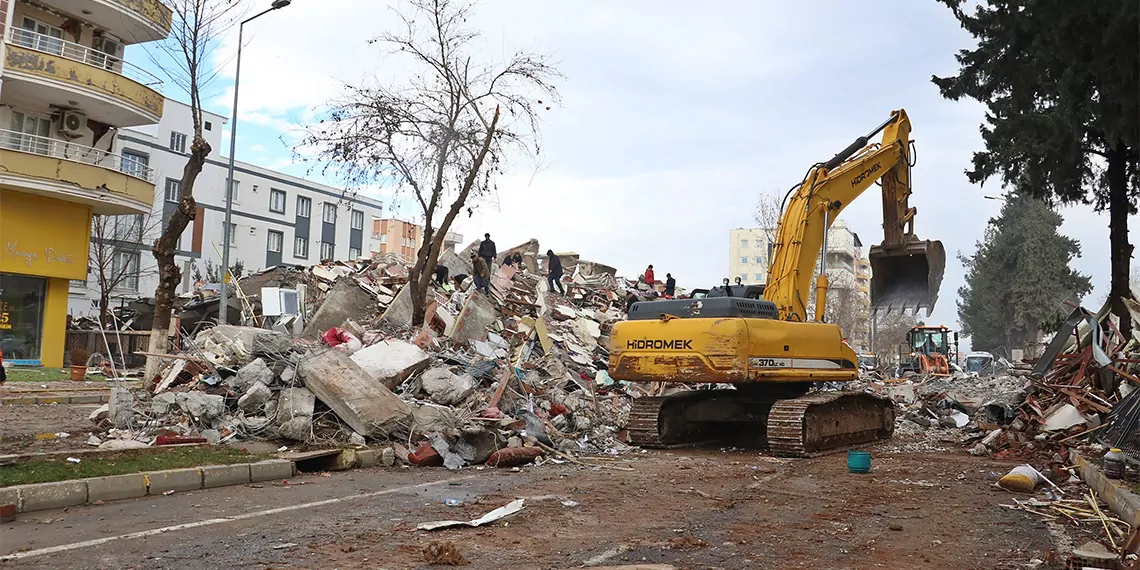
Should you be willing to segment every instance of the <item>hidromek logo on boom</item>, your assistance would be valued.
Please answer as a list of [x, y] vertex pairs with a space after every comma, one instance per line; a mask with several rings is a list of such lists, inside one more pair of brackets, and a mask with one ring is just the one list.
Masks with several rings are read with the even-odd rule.
[[662, 340], [658, 339], [654, 340], [647, 339], [645, 340], [631, 340], [627, 341], [627, 349], [632, 349], [641, 350], [650, 349], [687, 350], [692, 350], [691, 339], [686, 340], [680, 339]]

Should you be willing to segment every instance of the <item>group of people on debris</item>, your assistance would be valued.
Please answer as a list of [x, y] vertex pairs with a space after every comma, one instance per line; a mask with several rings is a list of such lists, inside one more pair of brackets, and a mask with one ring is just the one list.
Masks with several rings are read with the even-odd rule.
[[[457, 274], [451, 278], [457, 287], [470, 277], [476, 289], [490, 295], [491, 271], [495, 268], [494, 261], [498, 254], [495, 243], [491, 239], [490, 234], [486, 233], [478, 248], [470, 253], [473, 271], [473, 275]], [[547, 276], [550, 292], [557, 290], [559, 294], [566, 295], [565, 290], [561, 282], [564, 273], [561, 260], [552, 250], [547, 250]], [[506, 255], [503, 259], [501, 265], [524, 269], [522, 254], [516, 252]], [[435, 272], [435, 282], [441, 286], [448, 280], [449, 269], [442, 265], [437, 265]]]
[[[649, 288], [649, 298], [656, 297], [656, 282], [654, 269], [651, 263], [640, 278]], [[672, 299], [675, 295], [676, 291], [676, 281], [669, 272], [667, 273], [663, 291], [661, 297], [668, 299]], [[626, 311], [628, 316], [635, 302], [642, 300], [635, 291], [631, 289], [627, 292], [626, 301]]]

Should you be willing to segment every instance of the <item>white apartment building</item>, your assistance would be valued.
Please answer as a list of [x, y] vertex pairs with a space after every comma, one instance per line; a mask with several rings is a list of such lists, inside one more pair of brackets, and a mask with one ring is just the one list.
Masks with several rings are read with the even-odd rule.
[[[277, 265], [311, 265], [327, 259], [355, 259], [376, 249], [372, 241], [373, 219], [381, 217], [382, 202], [346, 193], [340, 189], [239, 161], [235, 163], [230, 232], [224, 228], [225, 198], [223, 192], [228, 174], [228, 141], [223, 147], [222, 136], [229, 119], [204, 111], [204, 135], [212, 150], [195, 184], [194, 195], [198, 207], [196, 219], [183, 232], [178, 251], [183, 277], [179, 293], [193, 289], [194, 267], [204, 275], [207, 260], [220, 268], [224, 239], [231, 239], [230, 263], [242, 262], [246, 273]], [[116, 299], [151, 297], [157, 284], [150, 244], [178, 205], [180, 181], [193, 135], [190, 106], [167, 98], [161, 121], [156, 125], [121, 130], [116, 138], [114, 152], [154, 172], [155, 187], [153, 231], [134, 252], [124, 247], [122, 262], [141, 269], [139, 277], [126, 279], [115, 292]], [[90, 273], [86, 282], [72, 281], [69, 309], [74, 316], [97, 314], [98, 285]]]
[[[729, 276], [732, 280], [738, 277], [746, 284], [766, 284], [769, 263], [776, 236], [776, 228], [737, 228], [729, 231]], [[837, 277], [842, 280], [849, 277], [852, 283], [855, 279], [857, 254], [862, 245], [857, 235], [851, 231], [844, 220], [838, 218], [828, 231], [827, 258], [828, 273], [833, 280]]]

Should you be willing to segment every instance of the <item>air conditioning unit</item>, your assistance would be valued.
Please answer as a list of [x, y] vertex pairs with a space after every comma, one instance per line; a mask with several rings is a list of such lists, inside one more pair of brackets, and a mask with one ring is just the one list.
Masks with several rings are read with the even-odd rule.
[[59, 129], [59, 134], [70, 137], [79, 137], [83, 135], [83, 129], [86, 127], [87, 119], [86, 115], [80, 112], [71, 110], [63, 110], [60, 116]]

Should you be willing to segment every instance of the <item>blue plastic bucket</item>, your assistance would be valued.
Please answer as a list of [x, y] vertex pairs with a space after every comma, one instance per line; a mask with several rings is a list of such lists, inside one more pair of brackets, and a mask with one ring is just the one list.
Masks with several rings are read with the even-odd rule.
[[860, 451], [848, 451], [848, 470], [853, 473], [868, 473], [871, 469], [871, 456], [870, 452]]

